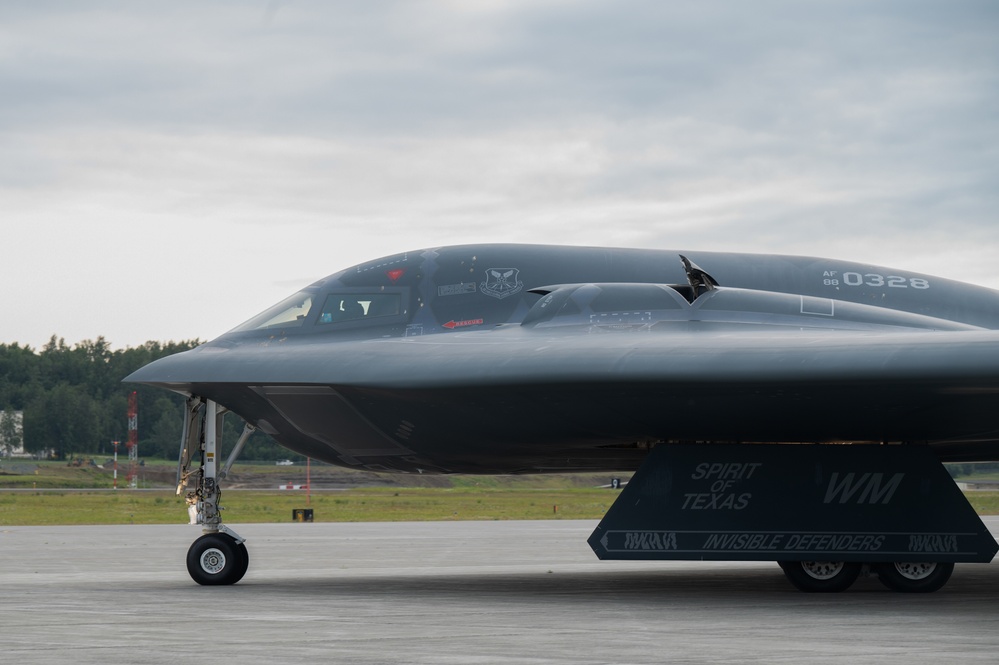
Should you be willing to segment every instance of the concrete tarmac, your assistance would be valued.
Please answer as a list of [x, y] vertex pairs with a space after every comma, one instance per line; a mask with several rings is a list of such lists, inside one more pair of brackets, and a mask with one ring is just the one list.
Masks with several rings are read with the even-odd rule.
[[[201, 587], [192, 582], [185, 569], [186, 551], [201, 529], [185, 526], [0, 527], [0, 662], [27, 665], [35, 663], [189, 663], [193, 662], [294, 663], [535, 664], [554, 663], [858, 663], [999, 663], [999, 564], [959, 564], [950, 583], [936, 594], [910, 595], [889, 592], [874, 578], [862, 579], [849, 591], [836, 595], [804, 594], [793, 589], [774, 563], [599, 562], [585, 543], [595, 521], [480, 522], [231, 525], [248, 540], [250, 568], [243, 582], [231, 587]], [[985, 518], [993, 534], [999, 532], [999, 518]]]

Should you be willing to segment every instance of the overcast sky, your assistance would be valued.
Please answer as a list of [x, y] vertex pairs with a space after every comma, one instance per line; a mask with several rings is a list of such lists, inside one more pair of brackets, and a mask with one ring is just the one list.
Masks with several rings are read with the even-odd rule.
[[0, 6], [0, 342], [41, 346], [55, 333], [70, 344], [103, 336], [118, 348], [153, 340], [212, 339], [313, 280], [360, 262], [407, 249], [470, 242], [527, 242], [805, 254], [866, 261], [999, 287], [999, 3], [988, 1], [598, 2], [456, 0], [447, 2], [7, 2]]

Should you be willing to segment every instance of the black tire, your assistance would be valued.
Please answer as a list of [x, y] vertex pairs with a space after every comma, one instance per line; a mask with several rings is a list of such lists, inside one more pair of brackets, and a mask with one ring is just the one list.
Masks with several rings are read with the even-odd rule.
[[850, 562], [783, 561], [779, 563], [789, 581], [798, 589], [805, 592], [832, 593], [841, 592], [849, 588], [858, 578], [863, 564]]
[[246, 549], [228, 534], [204, 534], [192, 544], [187, 555], [187, 568], [193, 580], [202, 585], [227, 585], [236, 583], [243, 577], [248, 566], [248, 555], [244, 555]]
[[911, 593], [928, 593], [936, 591], [946, 584], [950, 578], [954, 567], [954, 563], [932, 562], [911, 563], [898, 562], [879, 564], [876, 568], [879, 579], [884, 586], [896, 592]]
[[240, 581], [245, 574], [248, 568], [249, 558], [248, 551], [244, 543], [237, 543], [237, 547], [240, 557], [240, 565], [239, 572], [233, 583]]

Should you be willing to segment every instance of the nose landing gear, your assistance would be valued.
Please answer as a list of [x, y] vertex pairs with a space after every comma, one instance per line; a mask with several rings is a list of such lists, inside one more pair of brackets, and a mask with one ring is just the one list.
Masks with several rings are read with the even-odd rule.
[[[228, 585], [240, 581], [248, 570], [249, 557], [244, 538], [222, 524], [219, 481], [225, 478], [255, 427], [247, 424], [223, 468], [217, 471], [216, 456], [218, 445], [218, 434], [222, 428], [222, 419], [226, 411], [214, 401], [193, 397], [188, 399], [178, 469], [178, 495], [193, 483], [193, 488], [187, 495], [193, 524], [203, 524], [203, 535], [192, 544], [187, 555], [187, 569], [193, 580], [201, 585]], [[192, 468], [195, 458], [201, 463]]]
[[221, 527], [218, 533], [207, 533], [196, 540], [189, 549], [187, 556], [187, 568], [193, 580], [202, 585], [224, 585], [233, 584], [242, 579], [248, 567], [249, 557], [244, 542], [228, 532], [227, 528]]

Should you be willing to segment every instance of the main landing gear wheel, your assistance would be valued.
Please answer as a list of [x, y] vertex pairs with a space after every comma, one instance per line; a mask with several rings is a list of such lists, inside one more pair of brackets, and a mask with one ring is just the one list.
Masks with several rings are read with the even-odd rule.
[[860, 563], [846, 562], [810, 561], [783, 561], [778, 563], [790, 582], [798, 589], [805, 592], [824, 592], [831, 593], [844, 591], [854, 583], [860, 574], [862, 566]]
[[911, 563], [896, 562], [879, 564], [876, 569], [879, 579], [886, 587], [897, 592], [916, 593], [928, 593], [938, 590], [949, 580], [954, 568], [954, 563], [932, 562], [917, 562]]
[[248, 553], [243, 543], [238, 543], [234, 537], [224, 533], [213, 533], [201, 536], [192, 545], [187, 554], [187, 568], [193, 580], [202, 585], [225, 585], [237, 583], [244, 575], [248, 566]]

